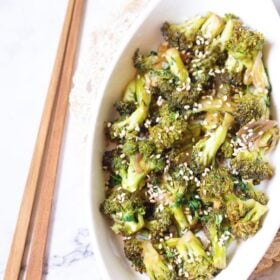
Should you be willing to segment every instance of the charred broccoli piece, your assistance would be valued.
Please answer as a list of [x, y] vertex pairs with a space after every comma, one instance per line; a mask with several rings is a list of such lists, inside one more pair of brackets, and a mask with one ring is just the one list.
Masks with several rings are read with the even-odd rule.
[[111, 139], [117, 139], [125, 137], [127, 133], [135, 130], [139, 129], [139, 126], [143, 123], [146, 118], [148, 114], [151, 98], [151, 94], [146, 90], [145, 85], [145, 78], [137, 75], [136, 84], [136, 94], [137, 108], [131, 115], [119, 118], [110, 125], [109, 126], [109, 132]]
[[223, 143], [221, 147], [220, 152], [222, 154], [223, 158], [228, 159], [232, 157], [233, 155], [234, 149], [232, 144], [229, 139], [226, 139], [224, 143]]
[[142, 248], [143, 241], [139, 240], [135, 239], [137, 238], [132, 238], [130, 239], [124, 240], [124, 251], [125, 255], [129, 261], [130, 261], [133, 268], [137, 271], [141, 273], [147, 272], [143, 261], [143, 246]]
[[150, 138], [155, 144], [158, 150], [161, 151], [169, 148], [182, 138], [186, 132], [188, 127], [186, 120], [177, 112], [176, 112], [167, 104], [163, 104], [159, 110], [158, 124], [154, 125], [149, 128], [149, 134]]
[[125, 241], [124, 246], [124, 250], [125, 254], [132, 264], [135, 269], [140, 272], [146, 272], [151, 280], [171, 280], [175, 278], [175, 273], [169, 269], [163, 258], [157, 251], [153, 246], [151, 242], [149, 241], [138, 240], [133, 238]]
[[198, 16], [186, 21], [181, 24], [173, 24], [166, 22], [163, 25], [161, 29], [164, 39], [168, 42], [171, 47], [175, 47], [180, 49], [185, 49], [189, 48], [190, 44], [194, 41], [198, 31], [206, 19], [206, 17]]
[[175, 276], [173, 271], [169, 269], [162, 256], [160, 255], [149, 241], [145, 241], [142, 245], [143, 249], [143, 260], [146, 270], [147, 273], [151, 280], [170, 280], [174, 279]]
[[120, 174], [122, 178], [122, 188], [130, 192], [135, 192], [144, 182], [145, 177], [152, 171], [159, 172], [163, 171], [165, 165], [163, 159], [157, 158], [153, 156], [153, 157], [148, 158], [139, 153], [136, 154], [132, 156], [130, 156], [128, 168], [127, 168], [126, 172], [120, 173]]
[[231, 160], [231, 167], [235, 173], [237, 171], [241, 176], [244, 179], [252, 179], [255, 184], [259, 184], [262, 181], [271, 178], [273, 175], [273, 169], [270, 163], [264, 159], [263, 153], [260, 151], [254, 151], [242, 150], [237, 153], [236, 157]]
[[225, 168], [221, 167], [217, 168], [214, 168], [209, 171], [203, 178], [201, 182], [201, 185], [199, 190], [200, 196], [202, 200], [205, 204], [213, 203], [213, 204], [215, 208], [220, 208], [223, 203], [224, 199], [224, 198], [228, 193], [232, 193], [234, 189], [234, 183], [232, 179], [231, 175]]
[[168, 205], [178, 226], [178, 230], [181, 232], [185, 230], [185, 229], [189, 227], [189, 223], [184, 213], [184, 206], [186, 203], [185, 194], [187, 187], [187, 181], [183, 178], [190, 176], [190, 172], [184, 165], [180, 165], [178, 168], [169, 174], [164, 174], [164, 180], [162, 184], [163, 189], [165, 194], [163, 203]]
[[146, 56], [140, 53], [140, 49], [137, 49], [134, 54], [133, 59], [134, 66], [138, 71], [139, 73], [143, 74], [152, 69], [153, 69], [153, 66], [159, 62], [159, 58], [156, 52], [152, 51], [149, 55], [146, 55]]
[[267, 95], [268, 94], [256, 94], [248, 93], [243, 96], [244, 97], [239, 98], [234, 114], [235, 120], [240, 124], [238, 125], [243, 126], [253, 120], [268, 119], [269, 117], [269, 99]]
[[164, 170], [165, 164], [163, 158], [159, 158], [151, 154], [154, 150], [154, 144], [147, 140], [142, 140], [138, 142], [134, 139], [129, 139], [123, 144], [122, 150], [118, 149], [113, 150], [105, 152], [103, 158], [103, 164], [104, 168], [113, 173], [113, 175], [117, 175], [123, 189], [130, 192], [134, 192], [140, 187], [144, 184], [144, 180], [147, 175], [152, 171], [156, 172], [160, 172]]
[[229, 18], [219, 40], [219, 42], [223, 49], [227, 49], [229, 56], [229, 60], [226, 65], [227, 69], [234, 72], [241, 72], [243, 69], [242, 64], [246, 69], [244, 77], [244, 83], [247, 85], [253, 84], [255, 87], [261, 91], [263, 91], [270, 88], [268, 78], [263, 64], [262, 57], [262, 51], [264, 44], [264, 38], [262, 34], [254, 31], [247, 27], [242, 24], [241, 21], [236, 18]]
[[123, 101], [118, 101], [115, 105], [115, 107], [119, 114], [124, 117], [127, 116], [131, 115], [136, 109], [136, 105], [135, 102]]
[[169, 229], [173, 222], [172, 217], [172, 213], [169, 208], [164, 207], [166, 208], [162, 209], [157, 208], [153, 214], [152, 219], [147, 221], [145, 226], [148, 228], [152, 238], [155, 239], [160, 238], [158, 237], [163, 237], [164, 235]]
[[253, 199], [260, 203], [264, 205], [266, 205], [268, 201], [268, 199], [265, 193], [255, 188], [255, 186], [249, 181], [246, 182], [239, 177], [234, 177], [234, 183], [235, 191], [237, 194], [239, 196], [244, 199]]
[[214, 212], [210, 213], [207, 221], [205, 225], [205, 228], [209, 237], [209, 238], [211, 245], [211, 253], [213, 264], [214, 267], [218, 269], [223, 269], [226, 267], [227, 261], [226, 251], [228, 243], [229, 243], [231, 235], [229, 231], [224, 229], [222, 224], [224, 217], [223, 213], [220, 213], [216, 211], [212, 211]]
[[105, 199], [101, 206], [101, 211], [107, 216], [112, 219], [114, 223], [111, 229], [117, 234], [121, 234], [127, 236], [132, 234], [138, 231], [144, 227], [144, 220], [145, 208], [142, 199], [136, 195], [125, 191], [118, 187], [115, 189], [113, 189], [112, 193]]
[[267, 206], [263, 205], [259, 203], [253, 199], [246, 200], [242, 200], [233, 195], [227, 197], [227, 215], [231, 222], [232, 232], [237, 238], [247, 239], [250, 236], [255, 234], [258, 230], [260, 226], [260, 221], [261, 219], [267, 211]]
[[210, 132], [209, 134], [197, 142], [193, 148], [191, 159], [191, 166], [193, 170], [197, 173], [201, 172], [213, 161], [218, 150], [225, 140], [229, 129], [233, 122], [233, 118], [230, 114], [226, 113], [222, 123], [214, 132]]
[[216, 270], [213, 265], [210, 257], [208, 256], [204, 247], [200, 240], [190, 231], [189, 231], [180, 238], [173, 240], [169, 240], [168, 243], [172, 243], [176, 244], [176, 248], [182, 261], [182, 267], [185, 274], [189, 279], [211, 279]]

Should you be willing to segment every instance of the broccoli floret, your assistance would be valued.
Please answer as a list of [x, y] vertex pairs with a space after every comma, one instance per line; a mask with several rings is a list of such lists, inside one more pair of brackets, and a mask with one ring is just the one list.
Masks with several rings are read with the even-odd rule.
[[163, 159], [161, 158], [157, 158], [153, 156], [152, 158], [148, 158], [138, 153], [136, 155], [130, 156], [128, 168], [127, 168], [126, 172], [119, 173], [122, 178], [122, 188], [130, 192], [134, 192], [140, 187], [143, 185], [145, 177], [152, 171], [159, 172], [163, 171], [165, 164]]
[[213, 203], [214, 207], [219, 208], [223, 203], [224, 198], [228, 193], [232, 193], [234, 189], [234, 184], [230, 173], [224, 168], [220, 167], [221, 168], [214, 168], [209, 171], [203, 178], [201, 182], [201, 185], [199, 190], [200, 196], [203, 202], [207, 204], [212, 203]]
[[200, 88], [201, 92], [206, 90], [210, 87], [211, 89], [211, 83], [213, 79], [214, 71], [218, 67], [223, 67], [225, 59], [227, 58], [226, 53], [221, 51], [220, 48], [216, 47], [211, 47], [211, 49], [207, 49], [203, 55], [204, 56], [197, 57], [194, 52], [194, 59], [192, 59], [192, 61], [189, 66], [189, 70], [191, 74], [192, 81], [195, 81]]
[[239, 200], [236, 196], [232, 195], [227, 198], [227, 215], [231, 222], [232, 232], [237, 238], [247, 239], [250, 236], [255, 234], [258, 230], [260, 226], [260, 220], [264, 215], [267, 211], [267, 206], [263, 205], [259, 203], [253, 199], [245, 200]]
[[171, 47], [176, 47], [180, 49], [185, 49], [189, 48], [190, 44], [194, 41], [197, 33], [200, 28], [205, 21], [207, 17], [198, 16], [179, 24], [171, 24], [167, 22], [164, 23], [161, 29], [164, 39], [168, 42]]
[[149, 55], [143, 56], [145, 55], [141, 54], [139, 49], [137, 49], [134, 54], [133, 59], [134, 65], [137, 70], [142, 74], [152, 69], [156, 63], [157, 64], [159, 62], [159, 58], [156, 52], [152, 51]]
[[117, 103], [116, 101], [115, 107], [119, 114], [124, 117], [127, 116], [131, 115], [136, 109], [136, 105], [135, 102], [125, 101], [118, 101]]
[[145, 208], [142, 200], [136, 195], [125, 191], [118, 187], [112, 190], [112, 192], [104, 201], [101, 206], [101, 211], [107, 216], [111, 218], [114, 222], [112, 229], [115, 233], [125, 235], [130, 235], [138, 231], [144, 227], [144, 220]]
[[[144, 149], [144, 144], [141, 142], [145, 142], [148, 140], [142, 140], [137, 143], [132, 139], [129, 139], [123, 146], [122, 150], [118, 149], [113, 150], [105, 152], [103, 158], [103, 165], [105, 169], [111, 172], [115, 175], [119, 176], [118, 179], [121, 183], [122, 188], [130, 192], [134, 192], [140, 187], [144, 184], [144, 179], [149, 173], [153, 171], [157, 173], [163, 171], [165, 164], [163, 158], [159, 158], [151, 154], [151, 148], [153, 144], [145, 143], [146, 147]], [[124, 158], [126, 154], [127, 158]]]
[[188, 185], [188, 181], [192, 171], [183, 164], [181, 164], [174, 170], [170, 171], [170, 173], [164, 175], [162, 186], [165, 195], [163, 197], [163, 204], [168, 204], [171, 211], [178, 226], [178, 230], [181, 232], [185, 230], [185, 229], [189, 227], [189, 223], [184, 213], [184, 206], [186, 203], [185, 193]]
[[141, 154], [146, 158], [147, 158], [153, 154], [154, 151], [155, 153], [156, 148], [155, 144], [151, 141], [147, 139], [143, 139], [139, 141], [138, 142], [138, 147], [140, 154]]
[[165, 97], [168, 97], [176, 87], [177, 78], [171, 73], [169, 65], [167, 64], [166, 68], [162, 68], [152, 69], [148, 72], [149, 77], [151, 81], [151, 86], [156, 89], [158, 89], [160, 94], [161, 94]]
[[244, 77], [244, 84], [248, 85], [253, 84], [254, 86], [262, 91], [270, 87], [268, 79], [262, 60], [262, 51], [264, 44], [264, 38], [262, 34], [254, 31], [243, 25], [237, 18], [232, 18], [228, 20], [224, 30], [219, 40], [222, 48], [227, 50], [229, 54], [228, 60], [226, 64], [226, 68], [231, 72], [241, 72], [243, 69], [242, 65], [246, 67], [246, 71]]
[[211, 253], [213, 261], [213, 266], [218, 269], [224, 269], [226, 266], [226, 251], [227, 245], [228, 245], [226, 241], [230, 238], [230, 232], [228, 231], [224, 231], [222, 227], [223, 215], [223, 213], [214, 212], [214, 213], [209, 214], [208, 220], [206, 223], [205, 227], [207, 231], [211, 244]]
[[183, 261], [183, 268], [185, 272], [189, 279], [211, 279], [216, 270], [213, 266], [211, 259], [207, 254], [200, 240], [190, 231], [189, 231], [178, 239], [176, 247], [178, 251], [179, 255]]
[[173, 271], [169, 269], [162, 256], [160, 255], [149, 241], [144, 241], [142, 247], [143, 245], [143, 260], [146, 270], [147, 273], [151, 280], [170, 280], [174, 279], [174, 273]]
[[127, 140], [126, 141], [123, 145], [122, 148], [123, 153], [127, 156], [128, 156], [128, 157], [136, 154], [138, 150], [138, 144], [135, 139], [132, 138]]
[[231, 160], [231, 166], [233, 170], [238, 172], [244, 180], [245, 179], [249, 179], [253, 180], [254, 183], [257, 184], [264, 180], [271, 178], [273, 175], [273, 169], [270, 163], [264, 159], [263, 153], [259, 151], [254, 151], [242, 150], [238, 152], [236, 157]]
[[175, 278], [175, 273], [170, 270], [162, 257], [153, 246], [151, 242], [149, 241], [138, 240], [134, 238], [129, 239], [124, 242], [124, 251], [126, 256], [131, 262], [133, 267], [138, 271], [142, 273], [146, 272], [151, 280], [171, 280]]
[[139, 272], [142, 273], [146, 272], [146, 269], [143, 260], [143, 249], [142, 245], [143, 241], [138, 240], [135, 238], [130, 238], [132, 239], [125, 240], [124, 243], [124, 251], [125, 255], [130, 262], [134, 269]]
[[268, 199], [265, 193], [261, 191], [256, 189], [255, 187], [251, 182], [247, 181], [248, 182], [243, 181], [240, 177], [235, 177], [234, 180], [235, 191], [237, 194], [239, 196], [246, 199], [253, 199], [260, 203], [264, 205], [266, 205], [268, 201]]
[[247, 61], [252, 61], [257, 56], [258, 52], [262, 50], [264, 43], [264, 38], [262, 34], [254, 31], [245, 26], [238, 20], [234, 19], [230, 19], [227, 23], [226, 27], [229, 30], [224, 30], [224, 35], [226, 34], [228, 35], [225, 41], [225, 47], [228, 52], [234, 57], [241, 60], [245, 65]]
[[222, 154], [223, 158], [227, 159], [232, 157], [234, 150], [232, 143], [231, 144], [230, 139], [226, 139], [224, 143], [222, 145], [220, 149], [220, 153]]
[[139, 126], [143, 123], [147, 116], [151, 99], [151, 95], [145, 88], [145, 78], [137, 75], [136, 84], [136, 91], [137, 109], [129, 116], [124, 117], [126, 118], [122, 118], [115, 120], [109, 128], [109, 132], [111, 139], [123, 138], [127, 133], [139, 128]]
[[180, 232], [184, 231], [188, 226], [189, 228], [189, 224], [185, 215], [183, 206], [186, 202], [185, 199], [186, 183], [184, 184], [178, 180], [175, 179], [170, 176], [166, 175], [165, 178], [165, 182], [163, 183], [163, 187], [166, 193], [164, 199], [165, 199], [164, 203], [168, 204], [175, 220], [178, 226], [178, 228]]
[[233, 118], [230, 114], [226, 113], [223, 122], [215, 131], [210, 133], [195, 144], [193, 148], [191, 159], [191, 166], [193, 170], [197, 173], [201, 172], [213, 161], [218, 150], [225, 140], [228, 131], [233, 122]]
[[244, 69], [244, 65], [237, 59], [233, 56], [229, 54], [227, 60], [225, 62], [225, 67], [230, 74], [234, 74], [241, 73]]
[[186, 132], [188, 126], [186, 121], [179, 113], [172, 110], [168, 104], [163, 104], [159, 110], [159, 115], [158, 119], [159, 123], [149, 128], [149, 135], [152, 142], [154, 142], [158, 150], [162, 150], [167, 149], [173, 146], [176, 142], [180, 140]]
[[149, 233], [150, 233], [152, 238], [155, 239], [159, 238], [164, 236], [164, 235], [169, 229], [172, 224], [172, 214], [170, 210], [170, 209], [165, 207], [165, 208], [160, 210], [158, 209], [157, 208], [153, 215], [151, 220], [147, 221], [145, 226], [149, 229]]
[[126, 163], [120, 158], [121, 150], [116, 148], [116, 149], [105, 151], [104, 155], [103, 156], [103, 162], [102, 160], [103, 167], [104, 169], [109, 171], [115, 174], [119, 174], [124, 173], [121, 171], [126, 169]]
[[268, 96], [265, 94], [256, 94], [248, 93], [243, 96], [244, 97], [239, 98], [234, 114], [235, 120], [242, 126], [246, 125], [248, 123], [253, 120], [267, 119], [269, 116], [269, 106], [268, 108], [269, 101]]

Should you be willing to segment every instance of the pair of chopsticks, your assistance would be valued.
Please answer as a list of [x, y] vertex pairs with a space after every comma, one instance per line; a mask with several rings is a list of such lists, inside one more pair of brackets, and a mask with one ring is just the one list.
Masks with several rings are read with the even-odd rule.
[[69, 0], [68, 6], [51, 79], [34, 151], [28, 176], [22, 200], [8, 260], [4, 277], [5, 280], [16, 280], [20, 278], [21, 269], [24, 259], [26, 259], [26, 269], [23, 277], [28, 280], [37, 280], [42, 278], [44, 266], [44, 261], [52, 204], [54, 193], [61, 146], [68, 104], [68, 98], [71, 87], [72, 77], [81, 24], [83, 16], [84, 0]]

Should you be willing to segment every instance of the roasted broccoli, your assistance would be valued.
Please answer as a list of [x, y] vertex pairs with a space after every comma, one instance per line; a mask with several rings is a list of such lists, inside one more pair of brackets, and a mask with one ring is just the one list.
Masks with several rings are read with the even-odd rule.
[[217, 168], [214, 168], [208, 171], [202, 179], [200, 189], [199, 187], [200, 196], [203, 202], [206, 204], [212, 203], [213, 204], [215, 208], [219, 208], [223, 204], [224, 198], [228, 193], [232, 193], [234, 189], [234, 183], [232, 179], [231, 175], [225, 168], [221, 167]]
[[200, 140], [194, 145], [191, 158], [191, 166], [193, 170], [197, 173], [201, 172], [208, 166], [209, 166], [214, 159], [216, 154], [218, 150], [225, 140], [229, 129], [233, 122], [233, 118], [230, 114], [226, 113], [222, 123], [215, 131], [211, 132], [206, 136]]
[[256, 233], [260, 226], [260, 221], [261, 219], [267, 211], [267, 206], [263, 205], [259, 203], [253, 199], [246, 200], [242, 200], [238, 198], [234, 195], [228, 195], [227, 200], [227, 215], [230, 221], [231, 221], [232, 233], [238, 238], [246, 239], [252, 235]]
[[119, 187], [115, 188], [111, 194], [106, 198], [101, 206], [101, 209], [104, 214], [111, 218], [114, 222], [112, 229], [115, 233], [125, 235], [125, 236], [130, 235], [138, 231], [144, 227], [144, 220], [145, 208], [143, 202], [141, 198], [135, 194], [132, 194], [123, 190]]
[[164, 163], [163, 159], [157, 158], [155, 156], [148, 158], [143, 155], [139, 153], [136, 154], [130, 157], [129, 164], [127, 169], [125, 173], [123, 170], [120, 174], [122, 178], [122, 188], [128, 191], [133, 192], [137, 190], [141, 185], [146, 176], [152, 171], [159, 172], [163, 170], [164, 168]]
[[151, 280], [171, 280], [175, 278], [175, 275], [173, 271], [169, 269], [162, 256], [159, 254], [150, 241], [137, 240], [133, 238], [125, 241], [124, 246], [124, 251], [126, 256], [131, 262], [133, 266], [137, 271], [141, 272], [146, 272]]
[[[176, 248], [178, 252], [182, 262], [182, 266], [184, 273], [185, 277], [189, 279], [211, 279], [216, 270], [213, 265], [210, 257], [208, 256], [204, 247], [200, 240], [190, 231], [189, 231], [182, 236], [182, 237], [178, 239], [173, 241], [175, 243], [176, 240]], [[170, 244], [172, 240], [168, 242]]]
[[189, 47], [195, 39], [197, 33], [202, 25], [205, 21], [206, 17], [201, 16], [197, 16], [186, 21], [181, 24], [171, 24], [167, 22], [164, 23], [161, 29], [164, 39], [169, 43], [171, 47], [175, 47], [181, 49], [185, 49], [189, 48]]
[[209, 237], [211, 245], [211, 250], [213, 261], [213, 266], [218, 269], [224, 269], [226, 266], [226, 258], [227, 260], [226, 252], [227, 246], [230, 240], [231, 235], [229, 231], [228, 230], [224, 230], [224, 228], [222, 224], [224, 217], [223, 213], [221, 213], [213, 211], [213, 213], [210, 213], [206, 223], [205, 228]]
[[242, 64], [246, 69], [244, 76], [244, 83], [247, 85], [253, 84], [253, 85], [262, 92], [270, 87], [268, 79], [262, 60], [262, 51], [264, 44], [264, 38], [262, 34], [254, 31], [243, 25], [239, 19], [235, 18], [230, 18], [227, 22], [223, 32], [222, 33], [219, 42], [221, 44], [222, 48], [227, 50], [229, 55], [228, 61], [226, 65], [227, 69], [231, 72], [241, 72], [243, 69]]
[[255, 184], [259, 184], [260, 182], [264, 180], [269, 179], [273, 176], [273, 168], [270, 163], [266, 160], [265, 159], [262, 152], [260, 151], [254, 151], [242, 150], [237, 153], [236, 157], [231, 160], [231, 167], [234, 173], [236, 172], [241, 175], [241, 177], [245, 179], [249, 179], [253, 180]]
[[143, 246], [142, 248], [143, 241], [137, 239], [133, 237], [130, 239], [128, 239], [124, 241], [124, 251], [125, 255], [130, 262], [134, 269], [139, 272], [142, 273], [146, 272], [146, 269], [143, 260]]
[[111, 139], [124, 138], [128, 132], [139, 129], [139, 126], [143, 123], [146, 118], [148, 114], [149, 106], [151, 98], [151, 95], [145, 87], [145, 78], [140, 76], [136, 80], [136, 94], [137, 108], [131, 115], [119, 118], [111, 124], [111, 122], [109, 126], [109, 132]]
[[141, 54], [139, 49], [138, 48], [134, 54], [133, 59], [133, 60], [135, 68], [141, 73], [143, 74], [150, 70], [152, 70], [155, 64], [159, 63], [159, 58], [156, 52], [152, 51], [149, 55], [143, 56], [145, 55]]
[[269, 117], [269, 99], [267, 95], [268, 94], [258, 94], [248, 93], [243, 96], [244, 97], [239, 98], [234, 113], [235, 120], [239, 123], [240, 126], [243, 126], [253, 120], [268, 119]]
[[179, 113], [175, 111], [167, 104], [163, 104], [159, 110], [159, 117], [157, 117], [158, 122], [156, 125], [149, 127], [149, 135], [150, 139], [154, 142], [156, 146], [159, 151], [170, 148], [171, 147], [182, 138], [187, 131], [188, 125], [185, 119]]
[[172, 217], [172, 213], [169, 208], [165, 208], [163, 209], [157, 208], [152, 217], [147, 221], [145, 225], [149, 230], [149, 232], [152, 238], [162, 238], [167, 231], [168, 233], [168, 231], [170, 227], [173, 223]]
[[268, 199], [265, 193], [260, 190], [256, 189], [256, 187], [249, 181], [245, 181], [241, 179], [241, 177], [234, 176], [234, 183], [235, 193], [243, 199], [253, 199], [260, 203], [264, 205], [266, 205], [268, 201]]
[[171, 211], [178, 226], [178, 230], [181, 232], [185, 230], [189, 225], [189, 223], [184, 213], [184, 204], [186, 204], [185, 194], [187, 187], [187, 183], [184, 177], [186, 176], [190, 176], [189, 170], [185, 170], [181, 167], [178, 169], [183, 171], [174, 171], [170, 174], [165, 174], [163, 184], [162, 182], [162, 187], [164, 191], [165, 195], [163, 199], [162, 203], [169, 205]]

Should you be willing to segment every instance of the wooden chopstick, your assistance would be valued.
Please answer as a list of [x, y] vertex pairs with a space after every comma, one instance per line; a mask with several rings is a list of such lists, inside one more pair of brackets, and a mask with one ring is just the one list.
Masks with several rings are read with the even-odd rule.
[[[44, 234], [43, 238], [39, 238], [36, 242], [42, 242], [43, 252], [39, 254], [38, 263], [43, 263], [49, 221], [49, 217], [51, 212], [53, 190], [54, 190], [57, 167], [47, 170], [54, 162], [58, 162], [62, 136], [58, 137], [56, 141], [53, 140], [58, 136], [63, 134], [64, 121], [67, 109], [68, 93], [69, 93], [77, 41], [82, 15], [83, 0], [69, 0], [67, 11], [57, 53], [51, 80], [40, 125], [35, 147], [19, 213], [4, 277], [5, 280], [14, 280], [19, 278], [21, 265], [25, 251], [32, 213], [34, 210], [35, 199], [45, 202], [43, 206], [38, 205], [38, 211], [43, 214], [42, 221], [35, 216], [35, 220], [34, 229], [38, 229], [38, 221], [43, 224]], [[39, 269], [33, 278], [25, 278], [34, 280], [41, 279], [42, 269]], [[38, 195], [38, 188], [50, 188], [50, 191], [42, 190]], [[30, 255], [34, 256], [30, 260], [34, 259], [35, 253], [30, 250]], [[28, 264], [29, 275], [31, 273], [31, 269]], [[47, 179], [46, 176], [51, 176], [53, 179]], [[33, 236], [38, 238], [38, 232]], [[35, 251], [34, 245], [30, 249]], [[60, 118], [59, 122], [56, 118]], [[51, 152], [51, 156], [47, 154]]]
[[69, 40], [66, 50], [65, 61], [63, 68], [56, 107], [54, 114], [54, 119], [49, 137], [48, 145], [45, 156], [43, 168], [40, 180], [41, 189], [38, 200], [38, 208], [36, 212], [30, 246], [30, 254], [28, 257], [26, 272], [26, 279], [39, 279], [43, 272], [44, 258], [48, 233], [49, 222], [50, 218], [52, 201], [53, 197], [60, 151], [63, 135], [65, 119], [67, 111], [69, 92], [71, 88], [72, 75], [75, 59], [82, 16], [83, 12], [84, 0], [76, 0], [76, 2], [70, 31]]

